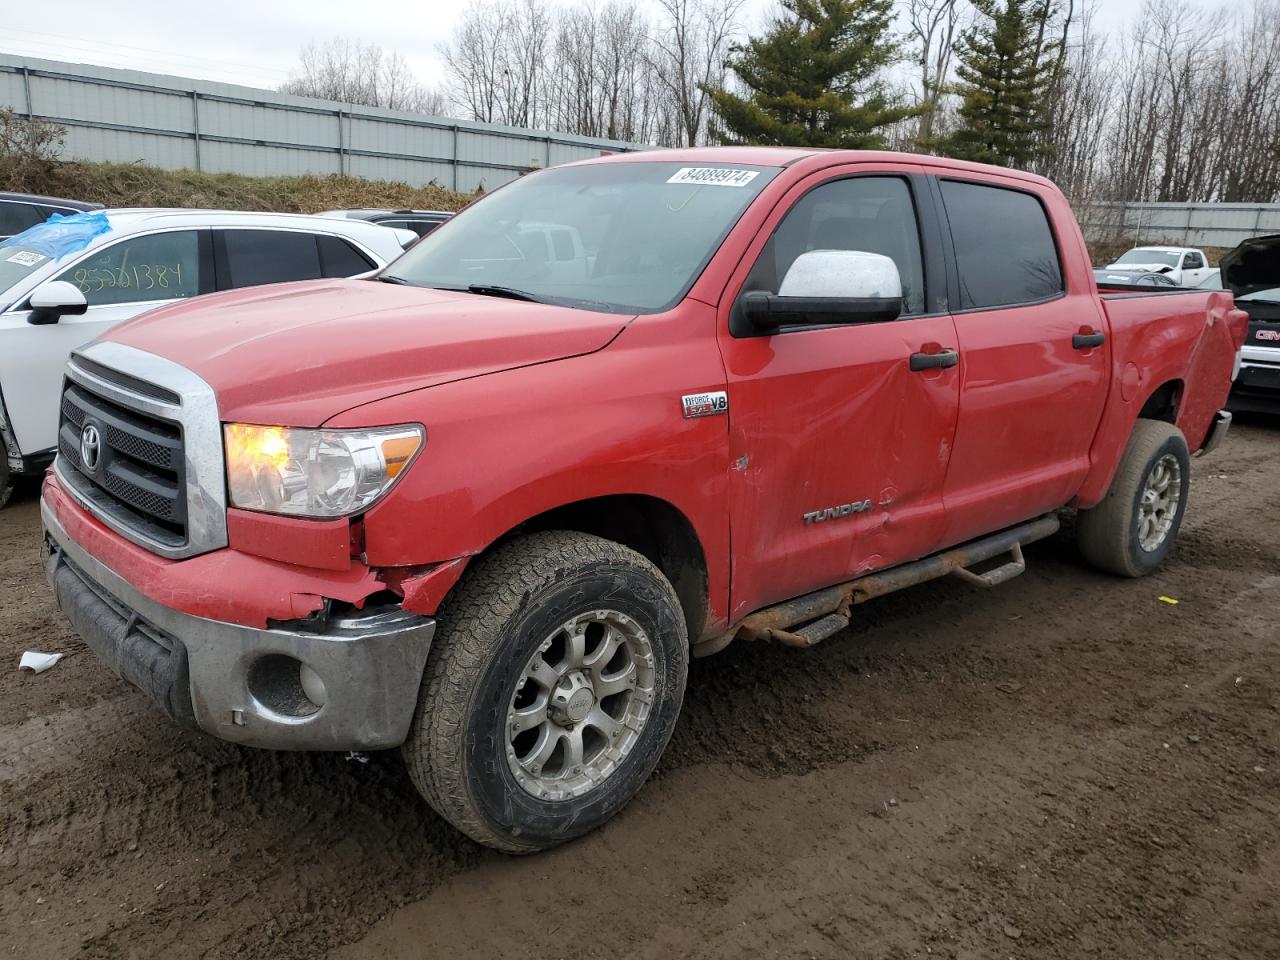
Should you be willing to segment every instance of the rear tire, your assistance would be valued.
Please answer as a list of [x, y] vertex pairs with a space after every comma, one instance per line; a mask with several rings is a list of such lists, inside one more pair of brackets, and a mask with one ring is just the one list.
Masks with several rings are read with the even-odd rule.
[[1125, 577], [1138, 577], [1152, 574], [1162, 565], [1178, 534], [1187, 503], [1190, 485], [1190, 456], [1184, 436], [1174, 425], [1161, 421], [1138, 419], [1110, 489], [1102, 502], [1090, 509], [1079, 511], [1076, 526], [1077, 539], [1084, 558], [1097, 569]]
[[587, 833], [617, 813], [648, 779], [672, 734], [681, 706], [687, 673], [688, 641], [684, 617], [673, 587], [652, 563], [626, 546], [585, 534], [556, 530], [515, 538], [479, 560], [442, 606], [414, 720], [402, 752], [415, 786], [437, 812], [476, 841], [509, 853], [529, 853], [552, 847]]
[[2, 445], [0, 445], [0, 510], [8, 504], [16, 486], [16, 479], [11, 473]]

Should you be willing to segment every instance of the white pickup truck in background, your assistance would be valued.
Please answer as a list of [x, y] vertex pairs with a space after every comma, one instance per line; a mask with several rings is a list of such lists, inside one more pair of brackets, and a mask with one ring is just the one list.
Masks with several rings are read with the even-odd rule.
[[1197, 248], [1144, 246], [1131, 249], [1105, 268], [1109, 271], [1119, 271], [1163, 274], [1180, 287], [1196, 287], [1213, 272], [1203, 251]]

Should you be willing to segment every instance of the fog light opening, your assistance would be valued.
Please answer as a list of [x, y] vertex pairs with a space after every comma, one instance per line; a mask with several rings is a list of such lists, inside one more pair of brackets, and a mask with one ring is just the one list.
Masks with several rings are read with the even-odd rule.
[[267, 709], [286, 716], [305, 717], [316, 713], [326, 702], [326, 691], [323, 681], [313, 669], [295, 658], [285, 655], [273, 654], [257, 659], [249, 669], [247, 682], [250, 694]]

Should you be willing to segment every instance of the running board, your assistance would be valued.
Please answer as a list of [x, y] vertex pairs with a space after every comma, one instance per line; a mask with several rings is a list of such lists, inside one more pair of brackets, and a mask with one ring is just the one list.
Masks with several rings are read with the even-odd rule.
[[[873, 574], [788, 601], [749, 615], [735, 629], [694, 646], [693, 656], [705, 656], [723, 649], [735, 638], [774, 640], [792, 646], [809, 648], [845, 628], [850, 624], [852, 607], [873, 598], [948, 575], [954, 575], [975, 586], [988, 588], [1000, 585], [1023, 573], [1026, 568], [1022, 546], [1050, 536], [1060, 528], [1057, 514], [1049, 514], [1035, 520], [926, 558]], [[1009, 561], [984, 573], [975, 573], [970, 567], [996, 558], [1009, 553]]]

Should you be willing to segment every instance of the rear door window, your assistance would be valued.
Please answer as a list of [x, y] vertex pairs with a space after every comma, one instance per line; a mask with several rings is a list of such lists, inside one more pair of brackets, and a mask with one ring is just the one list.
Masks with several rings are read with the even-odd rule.
[[225, 260], [225, 274], [221, 277], [220, 288], [233, 289], [273, 283], [318, 279], [323, 275], [316, 235], [310, 233], [263, 229], [220, 230]]
[[55, 278], [75, 284], [84, 294], [89, 306], [153, 301], [192, 297], [201, 293], [199, 234], [195, 229], [145, 235], [123, 240], [101, 249], [70, 267]]
[[1061, 267], [1053, 234], [1044, 208], [1034, 195], [1020, 191], [967, 182], [943, 180], [940, 185], [956, 257], [960, 287], [960, 308], [965, 310], [990, 308], [1040, 302], [1059, 296], [1065, 289]]
[[319, 234], [317, 238], [321, 264], [321, 270], [324, 277], [349, 277], [374, 269], [377, 265], [343, 238]]
[[46, 218], [44, 210], [29, 204], [18, 202], [0, 200], [0, 237], [16, 235], [41, 222]]

